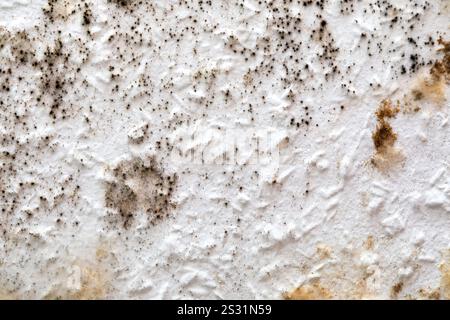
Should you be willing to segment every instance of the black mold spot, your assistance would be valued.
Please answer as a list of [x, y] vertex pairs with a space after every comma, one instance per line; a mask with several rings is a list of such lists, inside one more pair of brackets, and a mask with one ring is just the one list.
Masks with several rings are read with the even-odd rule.
[[128, 228], [132, 225], [134, 217], [139, 214], [146, 214], [150, 223], [155, 223], [169, 214], [174, 205], [171, 200], [177, 181], [177, 175], [166, 174], [157, 164], [154, 158], [140, 159], [142, 158], [133, 158], [133, 159], [119, 163], [113, 170], [114, 181], [106, 183], [105, 200], [107, 207], [112, 209], [119, 214], [121, 223], [123, 227]]

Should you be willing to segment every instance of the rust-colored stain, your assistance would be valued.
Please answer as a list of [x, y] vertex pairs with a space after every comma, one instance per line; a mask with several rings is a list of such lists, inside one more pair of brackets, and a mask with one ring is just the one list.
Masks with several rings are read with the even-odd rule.
[[400, 110], [399, 106], [394, 106], [390, 100], [388, 99], [382, 101], [379, 107], [375, 113], [379, 122], [384, 121], [388, 118], [393, 118], [397, 115]]
[[377, 153], [372, 158], [372, 164], [379, 169], [386, 169], [386, 168], [402, 159], [400, 152], [393, 147], [397, 139], [397, 135], [390, 124], [388, 119], [394, 118], [399, 113], [400, 109], [398, 105], [394, 106], [390, 100], [387, 99], [382, 101], [375, 114], [377, 118], [377, 124], [375, 130], [372, 134], [372, 139]]
[[399, 110], [398, 106], [394, 107], [390, 100], [383, 100], [375, 114], [377, 118], [377, 125], [376, 129], [373, 133], [372, 138], [376, 149], [378, 153], [386, 153], [388, 149], [392, 147], [397, 139], [397, 135], [389, 123], [388, 119], [393, 118], [398, 114]]
[[372, 136], [375, 147], [378, 153], [387, 153], [388, 148], [392, 147], [397, 139], [397, 135], [394, 131], [390, 124], [384, 120], [379, 122], [375, 131]]
[[392, 286], [390, 295], [391, 299], [397, 299], [398, 297], [398, 296], [402, 290], [404, 285], [404, 283], [400, 281], [401, 282], [398, 282]]
[[290, 292], [284, 293], [282, 298], [289, 300], [327, 300], [333, 298], [332, 292], [328, 289], [322, 286], [319, 282], [314, 282], [316, 283], [306, 284], [299, 287]]

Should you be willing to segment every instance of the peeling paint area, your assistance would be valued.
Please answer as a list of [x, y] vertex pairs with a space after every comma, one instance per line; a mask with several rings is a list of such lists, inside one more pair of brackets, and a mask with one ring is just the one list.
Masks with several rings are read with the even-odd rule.
[[446, 299], [450, 299], [450, 160], [449, 5], [447, 0], [284, 1], [112, 0], [0, 0], [0, 299]]

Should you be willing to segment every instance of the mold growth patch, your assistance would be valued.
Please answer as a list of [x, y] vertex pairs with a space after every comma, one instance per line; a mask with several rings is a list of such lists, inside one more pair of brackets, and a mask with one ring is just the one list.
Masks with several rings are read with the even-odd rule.
[[404, 284], [403, 282], [398, 282], [392, 286], [391, 289], [390, 298], [393, 299], [397, 299], [402, 290], [403, 290]]
[[42, 8], [44, 15], [48, 18], [51, 23], [53, 23], [61, 18], [64, 22], [65, 21], [73, 14], [74, 10], [74, 3], [71, 3], [71, 1], [63, 0], [48, 0], [48, 1], [47, 5]]
[[169, 214], [173, 205], [171, 198], [176, 184], [177, 178], [176, 174], [170, 175], [165, 173], [157, 164], [154, 158], [133, 158], [133, 159], [119, 163], [112, 171], [114, 179], [106, 183], [105, 200], [106, 206], [118, 213], [122, 225], [126, 228], [130, 227], [137, 214], [146, 214], [151, 224], [155, 223]]
[[[14, 61], [18, 64], [25, 64], [31, 60], [34, 56], [35, 52], [28, 34], [24, 31], [11, 32], [1, 27], [0, 28], [0, 51], [7, 45], [9, 45], [11, 54]], [[4, 61], [5, 64], [10, 63], [12, 64], [12, 61]]]
[[108, 0], [108, 2], [114, 3], [120, 6], [123, 6], [124, 7], [130, 4], [131, 4], [132, 0]]
[[[112, 3], [119, 7], [132, 11], [133, 7], [134, 7], [137, 5], [134, 0], [109, 0], [106, 2], [111, 3]], [[140, 4], [142, 4], [142, 2], [137, 3]]]
[[428, 100], [440, 105], [446, 100], [445, 89], [450, 80], [450, 41], [445, 41], [439, 38], [438, 43], [443, 47], [438, 50], [444, 54], [442, 59], [435, 62], [430, 70], [429, 75], [420, 78], [417, 85], [413, 88], [412, 93], [413, 98], [417, 101]]
[[402, 159], [402, 157], [398, 150], [393, 147], [397, 139], [397, 135], [394, 131], [388, 120], [395, 117], [400, 110], [398, 106], [393, 106], [390, 100], [383, 100], [375, 114], [377, 118], [377, 125], [375, 130], [372, 135], [372, 139], [375, 147], [376, 153], [372, 158], [372, 164], [378, 168], [383, 169], [387, 168], [388, 166], [397, 162]]
[[432, 70], [431, 69], [431, 74], [436, 76], [445, 77], [447, 82], [450, 81], [450, 41], [444, 41], [443, 39], [439, 39], [438, 42], [442, 47], [439, 51], [441, 51], [444, 55], [443, 59], [440, 61], [436, 62]]

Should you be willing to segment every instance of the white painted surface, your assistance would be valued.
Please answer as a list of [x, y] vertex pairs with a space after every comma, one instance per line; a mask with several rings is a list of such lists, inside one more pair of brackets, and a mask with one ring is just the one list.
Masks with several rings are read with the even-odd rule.
[[[200, 9], [199, 1], [145, 1], [123, 7], [102, 1], [54, 1], [54, 13], [44, 15], [45, 1], [0, 1], [1, 48], [1, 80], [10, 90], [1, 89], [1, 176], [0, 296], [18, 298], [125, 298], [129, 299], [234, 298], [282, 298], [283, 293], [302, 286], [320, 287], [328, 294], [309, 294], [314, 298], [412, 298], [449, 297], [446, 257], [450, 244], [450, 144], [448, 84], [444, 83], [439, 96], [429, 95], [416, 102], [411, 92], [428, 76], [433, 63], [443, 57], [437, 38], [448, 40], [449, 12], [446, 1], [392, 1], [392, 6], [377, 6], [375, 1], [326, 1], [324, 10], [292, 0], [285, 11], [283, 1], [204, 1]], [[372, 137], [377, 122], [375, 112], [383, 99], [399, 100], [401, 111], [389, 122], [398, 136], [394, 149], [402, 156], [382, 170], [370, 163], [375, 153]], [[113, 169], [134, 159], [156, 159], [161, 176], [178, 176], [162, 218], [154, 221], [154, 206], [148, 196], [154, 188], [147, 175], [122, 177]], [[126, 185], [139, 200], [127, 199], [133, 217], [125, 223], [116, 208], [105, 203], [108, 182]], [[427, 65], [410, 71], [412, 53]], [[47, 48], [54, 53], [60, 38], [62, 56], [54, 54], [45, 61]], [[340, 51], [320, 59], [325, 45]], [[22, 64], [20, 47], [32, 52]], [[322, 19], [326, 22], [323, 42], [319, 40]], [[83, 26], [83, 15], [88, 8], [89, 24]], [[401, 290], [395, 295], [392, 288], [401, 282]], [[26, 40], [15, 33], [25, 29]], [[61, 89], [56, 87], [56, 80], [65, 82]], [[126, 199], [118, 194], [112, 202]], [[431, 35], [434, 44], [425, 45]]]

